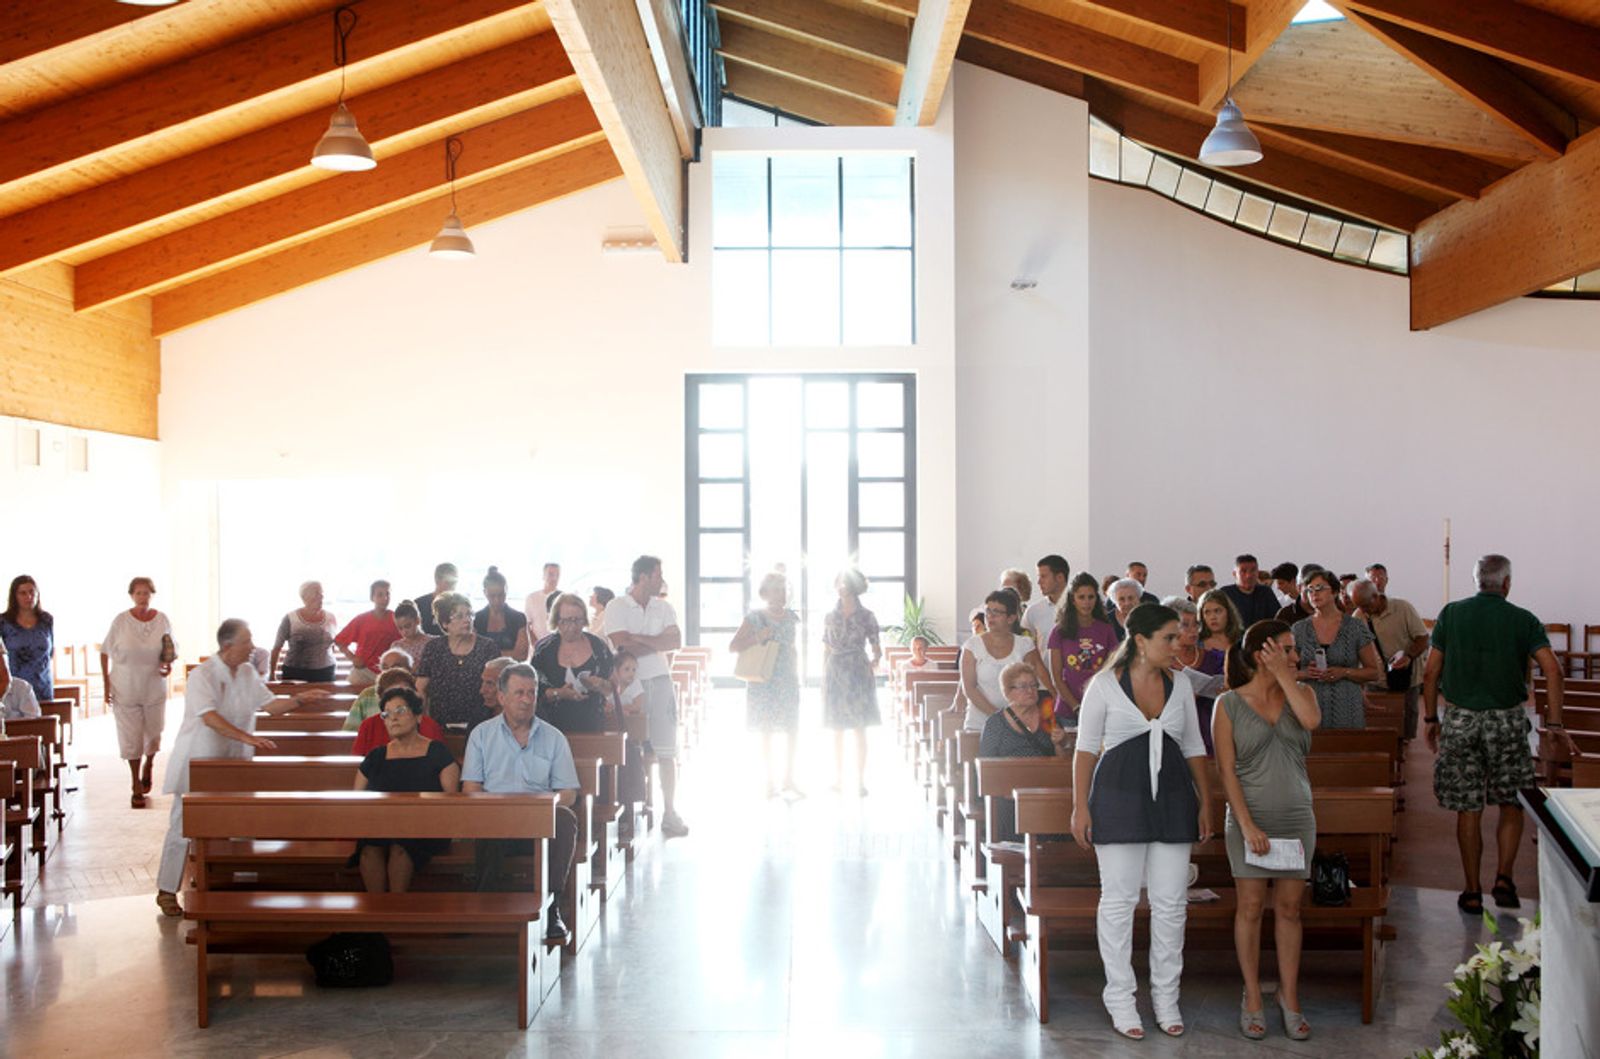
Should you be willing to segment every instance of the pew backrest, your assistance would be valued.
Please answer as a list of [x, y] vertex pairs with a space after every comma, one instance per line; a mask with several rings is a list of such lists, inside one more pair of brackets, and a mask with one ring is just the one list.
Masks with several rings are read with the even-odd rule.
[[286, 756], [249, 759], [231, 758], [195, 759], [190, 762], [190, 787], [193, 792], [220, 793], [319, 791], [352, 790], [361, 759], [353, 755], [321, 757]]

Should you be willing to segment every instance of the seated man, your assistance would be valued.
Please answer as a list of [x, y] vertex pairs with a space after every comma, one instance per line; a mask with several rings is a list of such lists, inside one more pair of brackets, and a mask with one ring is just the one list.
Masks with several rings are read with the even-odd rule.
[[[563, 733], [535, 716], [539, 685], [538, 672], [526, 663], [512, 663], [501, 669], [496, 686], [501, 714], [476, 726], [469, 735], [462, 772], [462, 790], [466, 793], [557, 793], [556, 835], [549, 845], [549, 883], [552, 897], [544, 939], [564, 943], [568, 932], [559, 908], [574, 862], [578, 822], [572, 808], [580, 784], [570, 747]], [[533, 851], [534, 840], [481, 840], [476, 843], [478, 890], [493, 890], [502, 886], [503, 860], [507, 855]]]
[[35, 693], [30, 683], [18, 677], [12, 677], [0, 697], [0, 718], [7, 720], [33, 718], [41, 717], [41, 710]]
[[491, 716], [499, 713], [501, 709], [499, 695], [499, 678], [501, 673], [516, 660], [512, 657], [502, 656], [491, 660], [484, 666], [480, 687], [480, 692], [484, 703], [490, 712]]

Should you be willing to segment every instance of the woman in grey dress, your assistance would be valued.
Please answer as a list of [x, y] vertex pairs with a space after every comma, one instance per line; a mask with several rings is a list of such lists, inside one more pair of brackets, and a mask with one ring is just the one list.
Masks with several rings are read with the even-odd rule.
[[1323, 716], [1324, 727], [1331, 729], [1365, 728], [1364, 685], [1383, 679], [1383, 669], [1371, 630], [1365, 623], [1338, 610], [1338, 583], [1333, 574], [1319, 570], [1302, 579], [1302, 591], [1314, 610], [1312, 616], [1295, 622], [1291, 629], [1299, 656], [1300, 678], [1311, 684]]
[[825, 654], [823, 694], [825, 726], [835, 730], [835, 791], [843, 786], [844, 730], [850, 729], [856, 732], [857, 764], [856, 786], [859, 794], [865, 795], [864, 776], [867, 750], [866, 727], [880, 724], [876, 695], [876, 670], [881, 654], [879, 626], [874, 614], [860, 603], [860, 596], [867, 591], [867, 580], [858, 570], [848, 569], [838, 575], [835, 583], [840, 603], [825, 617], [823, 635]]
[[[1240, 1013], [1240, 1032], [1249, 1039], [1261, 1039], [1266, 1032], [1259, 976], [1261, 916], [1271, 888], [1279, 982], [1278, 999], [1288, 1037], [1304, 1041], [1311, 1029], [1299, 1010], [1298, 975], [1302, 938], [1300, 910], [1316, 836], [1311, 789], [1305, 764], [1312, 733], [1321, 723], [1321, 709], [1310, 687], [1296, 681], [1296, 638], [1286, 623], [1274, 620], [1255, 623], [1227, 653], [1227, 676], [1231, 690], [1220, 696], [1212, 719], [1216, 761], [1227, 801], [1225, 840], [1237, 893], [1234, 933], [1244, 987]], [[1273, 839], [1295, 839], [1301, 843], [1302, 864], [1296, 869], [1269, 870], [1247, 862], [1245, 853], [1266, 854]]]
[[784, 733], [786, 745], [782, 790], [786, 797], [797, 798], [803, 796], [794, 779], [799, 707], [799, 681], [796, 643], [798, 615], [787, 607], [787, 578], [774, 570], [762, 579], [758, 594], [767, 606], [750, 612], [730, 643], [729, 650], [735, 653], [769, 642], [777, 642], [778, 650], [772, 674], [766, 681], [747, 683], [747, 721], [749, 729], [760, 732], [767, 777], [766, 790], [769, 798], [778, 793], [772, 752], [774, 733]]

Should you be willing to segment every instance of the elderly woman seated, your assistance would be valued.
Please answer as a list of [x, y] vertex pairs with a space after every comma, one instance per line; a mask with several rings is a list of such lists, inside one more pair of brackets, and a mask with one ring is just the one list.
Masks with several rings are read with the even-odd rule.
[[368, 718], [377, 715], [379, 708], [379, 696], [391, 687], [406, 686], [415, 689], [415, 678], [412, 672], [413, 661], [408, 653], [398, 648], [390, 648], [381, 656], [379, 675], [376, 683], [371, 687], [363, 689], [357, 696], [343, 725], [344, 731], [357, 731]]
[[[1005, 668], [999, 677], [1007, 705], [988, 718], [981, 734], [978, 757], [1068, 757], [1072, 748], [1072, 731], [1059, 727], [1046, 730], [1040, 696], [1040, 683], [1032, 664], [1016, 661]], [[1010, 798], [1000, 800], [996, 821], [996, 834], [991, 836], [991, 841], [1015, 841], [1014, 806]]]
[[[387, 792], [434, 792], [454, 793], [459, 789], [460, 767], [443, 743], [426, 737], [418, 727], [422, 719], [423, 699], [413, 690], [404, 686], [391, 688], [382, 694], [380, 719], [387, 729], [388, 740], [365, 755], [354, 783], [354, 789]], [[432, 857], [448, 849], [449, 839], [364, 839], [358, 842], [354, 857], [368, 893], [406, 892], [415, 871], [425, 866]]]

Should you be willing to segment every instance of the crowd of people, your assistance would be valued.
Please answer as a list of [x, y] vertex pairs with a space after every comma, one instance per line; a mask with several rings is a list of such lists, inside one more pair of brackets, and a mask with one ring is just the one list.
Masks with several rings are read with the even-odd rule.
[[[1095, 851], [1102, 882], [1097, 934], [1106, 976], [1104, 1003], [1119, 1034], [1142, 1038], [1131, 960], [1133, 910], [1143, 890], [1151, 908], [1151, 1001], [1161, 1031], [1182, 1034], [1179, 992], [1191, 849], [1212, 827], [1207, 758], [1215, 758], [1227, 803], [1224, 838], [1239, 893], [1235, 933], [1244, 983], [1239, 1030], [1254, 1040], [1266, 1034], [1259, 971], [1261, 915], [1272, 902], [1280, 1005], [1289, 1037], [1309, 1036], [1298, 995], [1299, 913], [1316, 835], [1305, 759], [1317, 728], [1364, 728], [1368, 690], [1403, 692], [1403, 738], [1422, 733], [1436, 756], [1434, 787], [1440, 805], [1457, 814], [1465, 913], [1480, 913], [1481, 812], [1497, 806], [1495, 902], [1518, 907], [1513, 871], [1523, 825], [1516, 792], [1533, 783], [1525, 673], [1531, 659], [1550, 681], [1546, 727], [1561, 739], [1562, 676], [1539, 619], [1509, 602], [1511, 562], [1486, 555], [1474, 567], [1477, 595], [1445, 606], [1429, 631], [1413, 605], [1390, 594], [1383, 564], [1343, 577], [1318, 564], [1278, 564], [1265, 580], [1255, 556], [1239, 554], [1225, 586], [1204, 563], [1185, 570], [1184, 592], [1159, 600], [1147, 590], [1148, 566], [1130, 562], [1123, 574], [1099, 580], [1052, 553], [1028, 573], [1008, 568], [977, 610], [959, 656], [959, 698], [966, 728], [980, 732], [980, 756], [1072, 756], [1074, 768], [1073, 838]], [[370, 584], [371, 607], [340, 627], [314, 580], [300, 586], [301, 606], [281, 618], [270, 650], [256, 646], [248, 622], [231, 617], [218, 627], [215, 653], [191, 673], [165, 791], [186, 792], [190, 759], [245, 756], [274, 744], [254, 731], [258, 712], [280, 713], [327, 700], [325, 689], [275, 697], [267, 681], [331, 682], [342, 652], [358, 695], [345, 721], [361, 757], [357, 789], [558, 793], [561, 803], [550, 860], [553, 893], [569, 880], [577, 825], [570, 807], [579, 784], [566, 734], [623, 729], [635, 717], [648, 735], [624, 768], [624, 788], [643, 789], [641, 748], [658, 767], [665, 837], [689, 833], [676, 807], [677, 701], [666, 658], [683, 640], [658, 557], [637, 558], [625, 592], [596, 587], [586, 599], [560, 587], [560, 567], [552, 562], [521, 611], [507, 605], [507, 579], [490, 566], [481, 610], [457, 590], [458, 570], [447, 562], [435, 568], [433, 590], [393, 606], [387, 580]], [[175, 647], [170, 620], [151, 605], [155, 583], [136, 576], [101, 645], [101, 669], [137, 809], [151, 789]], [[728, 650], [761, 655], [747, 690], [747, 725], [761, 736], [769, 796], [804, 797], [793, 772], [800, 711], [799, 621], [782, 569], [767, 573]], [[866, 728], [880, 723], [876, 685], [882, 649], [878, 619], [862, 602], [867, 580], [852, 568], [835, 578], [838, 601], [824, 619], [823, 723], [834, 732], [835, 788], [865, 795]], [[52, 697], [53, 624], [33, 577], [14, 578], [0, 620], [0, 704], [6, 717], [38, 715], [37, 699]], [[400, 891], [439, 849], [435, 842], [364, 839], [353, 858], [368, 889]], [[181, 799], [174, 798], [159, 874], [158, 905], [173, 916], [185, 861]], [[515, 843], [479, 843], [477, 885], [498, 887]], [[460, 765], [441, 741], [450, 727], [469, 733]], [[1290, 864], [1258, 862], [1280, 842], [1298, 849]], [[546, 925], [548, 937], [565, 936], [557, 900]], [[854, 733], [854, 771], [846, 780], [846, 733]], [[920, 637], [909, 665], [930, 665]]]

